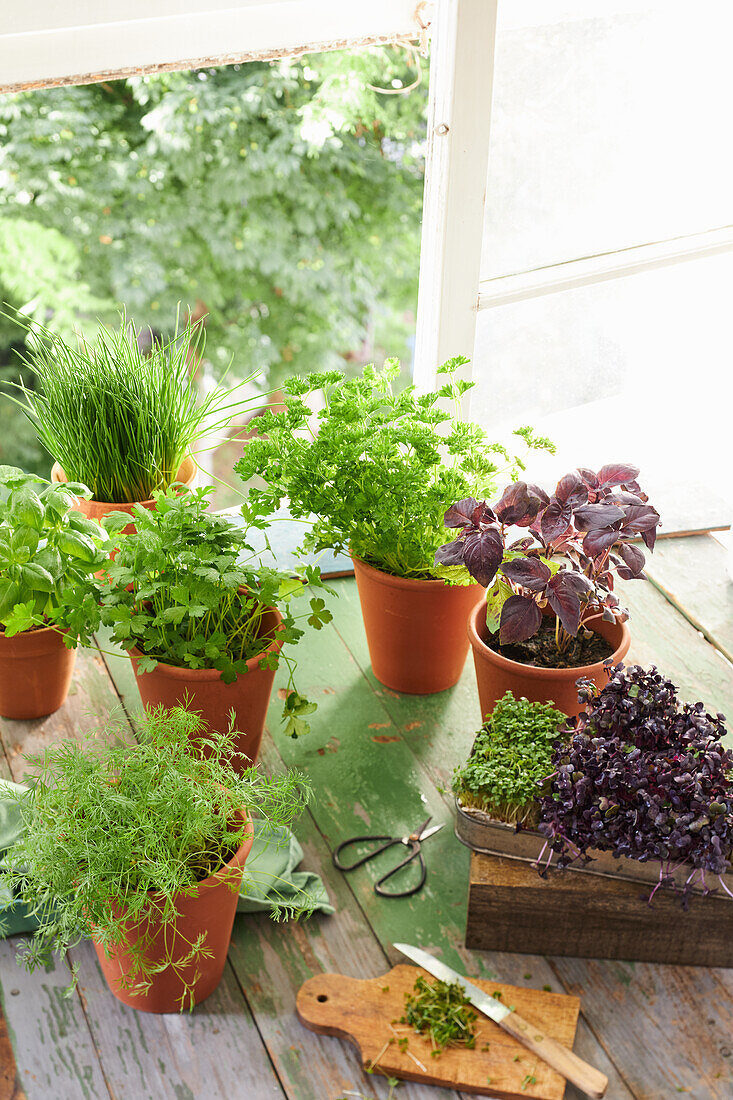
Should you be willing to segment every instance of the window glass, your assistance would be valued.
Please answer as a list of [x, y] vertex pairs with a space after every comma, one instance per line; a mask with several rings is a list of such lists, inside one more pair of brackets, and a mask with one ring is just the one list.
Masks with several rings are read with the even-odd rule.
[[529, 478], [544, 484], [577, 465], [595, 467], [616, 459], [641, 465], [650, 496], [657, 498], [668, 531], [730, 522], [733, 511], [730, 422], [733, 399], [733, 317], [730, 306], [730, 289], [733, 284], [733, 255], [725, 254], [483, 310], [478, 315], [471, 414], [494, 434], [529, 423], [559, 444], [557, 457], [532, 456]]
[[716, 0], [629, 0], [515, 0], [500, 4], [481, 278], [488, 279], [599, 253], [699, 232], [733, 223], [733, 146], [729, 138], [733, 82], [730, 47], [733, 36], [733, 5]]

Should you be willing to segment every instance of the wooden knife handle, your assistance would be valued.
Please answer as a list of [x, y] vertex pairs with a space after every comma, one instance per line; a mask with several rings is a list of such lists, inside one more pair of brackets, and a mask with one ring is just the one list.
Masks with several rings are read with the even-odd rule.
[[608, 1078], [603, 1074], [580, 1058], [570, 1050], [544, 1034], [542, 1031], [515, 1012], [512, 1012], [499, 1023], [501, 1027], [531, 1050], [550, 1066], [585, 1093], [598, 1100], [604, 1096], [608, 1085]]

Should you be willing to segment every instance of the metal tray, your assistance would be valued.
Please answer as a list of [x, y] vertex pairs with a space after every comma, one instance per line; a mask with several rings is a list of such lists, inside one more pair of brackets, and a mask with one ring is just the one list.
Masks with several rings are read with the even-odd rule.
[[[456, 814], [455, 835], [466, 846], [477, 852], [533, 863], [537, 860], [546, 841], [534, 828], [518, 828], [492, 818], [483, 811], [465, 806], [456, 798]], [[659, 863], [645, 863], [623, 857], [617, 858], [607, 851], [591, 850], [592, 862], [586, 865], [572, 865], [566, 869], [574, 872], [607, 877], [642, 883], [653, 887], [659, 880]], [[674, 875], [676, 883], [682, 886], [690, 872], [683, 868]], [[729, 873], [723, 877], [727, 887], [733, 894], [733, 874]], [[710, 888], [721, 887], [716, 876], [709, 876]], [[556, 863], [556, 855], [552, 853], [551, 867]], [[543, 858], [543, 865], [550, 852], [546, 851]], [[695, 892], [703, 892], [696, 887]]]

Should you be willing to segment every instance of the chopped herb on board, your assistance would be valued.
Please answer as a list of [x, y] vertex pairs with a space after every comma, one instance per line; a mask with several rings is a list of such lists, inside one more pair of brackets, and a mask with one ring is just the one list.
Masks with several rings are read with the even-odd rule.
[[474, 1024], [477, 1016], [459, 983], [447, 983], [440, 980], [429, 982], [420, 975], [416, 981], [413, 991], [405, 995], [405, 1013], [400, 1022], [409, 1024], [417, 1033], [428, 1035], [433, 1046], [432, 1056], [437, 1057], [446, 1047], [461, 1046], [471, 1049], [475, 1044]]

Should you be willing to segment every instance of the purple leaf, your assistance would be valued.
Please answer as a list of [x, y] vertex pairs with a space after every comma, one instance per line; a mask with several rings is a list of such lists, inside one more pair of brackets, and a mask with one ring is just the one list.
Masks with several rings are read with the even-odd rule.
[[624, 519], [625, 514], [623, 509], [613, 503], [605, 503], [587, 504], [574, 510], [574, 520], [577, 527], [581, 530], [588, 530], [609, 527], [620, 520]]
[[548, 567], [536, 557], [528, 557], [503, 563], [500, 568], [502, 573], [511, 581], [521, 585], [529, 590], [537, 592], [542, 591], [552, 575]]
[[560, 570], [552, 579], [547, 588], [548, 603], [559, 619], [565, 631], [573, 636], [577, 635], [580, 620], [581, 602], [570, 574]]
[[591, 470], [587, 468], [578, 468], [577, 471], [588, 487], [594, 489], [598, 487], [598, 479], [596, 474]]
[[501, 499], [494, 507], [494, 511], [501, 522], [508, 525], [515, 525], [528, 526], [536, 516], [542, 506], [542, 501], [538, 494], [531, 492], [525, 482], [520, 481], [506, 487]]
[[539, 630], [542, 620], [542, 614], [536, 603], [530, 598], [513, 594], [503, 605], [501, 614], [500, 633], [500, 644], [509, 644], [524, 641], [535, 634]]
[[619, 548], [619, 553], [631, 572], [632, 576], [637, 576], [642, 573], [645, 563], [645, 558], [643, 552], [636, 547], [626, 544], [622, 544]]
[[445, 526], [450, 528], [470, 526], [474, 524], [473, 515], [480, 503], [473, 498], [469, 497], [455, 503], [445, 512], [444, 521]]
[[493, 580], [501, 563], [504, 549], [502, 536], [498, 528], [492, 527], [475, 534], [468, 535], [464, 541], [463, 562], [468, 570], [477, 582], [486, 588]]
[[447, 566], [458, 565], [464, 564], [464, 541], [458, 538], [450, 542], [443, 545], [438, 548], [435, 553], [435, 564]]
[[611, 488], [616, 486], [629, 484], [634, 481], [640, 472], [638, 467], [628, 464], [617, 463], [605, 465], [597, 474], [599, 487]]
[[570, 503], [562, 503], [553, 497], [542, 514], [541, 525], [542, 536], [547, 543], [552, 542], [564, 535], [570, 526], [572, 518], [572, 507]]
[[578, 472], [574, 471], [561, 478], [557, 485], [554, 496], [562, 504], [568, 504], [575, 507], [587, 502], [588, 498], [588, 487]]
[[616, 543], [620, 537], [620, 531], [613, 529], [590, 530], [583, 540], [583, 549], [591, 558], [595, 558]]
[[625, 534], [634, 533], [639, 533], [649, 549], [653, 550], [656, 538], [656, 529], [660, 521], [660, 516], [654, 508], [648, 505], [629, 505], [624, 508], [625, 516], [623, 528]]

